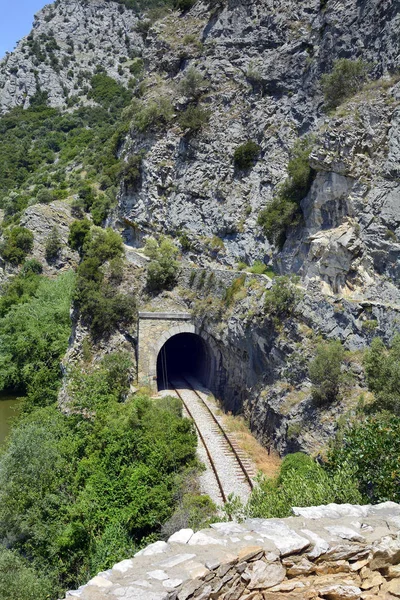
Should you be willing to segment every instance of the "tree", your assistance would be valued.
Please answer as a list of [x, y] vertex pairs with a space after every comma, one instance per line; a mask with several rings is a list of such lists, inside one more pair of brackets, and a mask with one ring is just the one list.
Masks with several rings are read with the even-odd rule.
[[151, 291], [159, 291], [172, 288], [176, 283], [178, 274], [179, 264], [176, 259], [178, 253], [178, 249], [172, 241], [166, 237], [162, 237], [159, 243], [153, 238], [148, 239], [145, 246], [145, 254], [151, 259], [147, 271], [147, 282], [148, 286]]
[[46, 240], [45, 245], [45, 252], [46, 260], [49, 262], [53, 261], [58, 258], [62, 247], [62, 242], [60, 234], [57, 226], [54, 226]]
[[234, 163], [237, 168], [241, 170], [246, 170], [253, 166], [261, 151], [260, 146], [255, 142], [249, 139], [247, 142], [239, 146], [235, 149], [234, 156]]
[[375, 395], [374, 408], [389, 410], [394, 413], [400, 415], [400, 335], [396, 335], [393, 339], [392, 346], [388, 349], [380, 338], [376, 338], [372, 341], [370, 349], [365, 353], [364, 364], [369, 388]]
[[70, 227], [70, 231], [68, 239], [68, 243], [72, 249], [76, 250], [80, 253], [82, 253], [84, 245], [90, 235], [91, 223], [87, 218], [82, 220], [74, 220]]
[[179, 85], [179, 89], [183, 95], [193, 100], [197, 100], [201, 94], [203, 90], [207, 88], [207, 82], [199, 72], [195, 68], [191, 67], [187, 72], [185, 77], [181, 81]]
[[373, 504], [388, 501], [400, 502], [400, 418], [387, 412], [364, 418], [364, 420], [350, 423], [342, 432], [328, 455], [328, 467], [333, 473], [342, 465], [347, 464], [353, 471], [361, 491], [368, 501]]
[[332, 341], [322, 343], [317, 346], [316, 354], [314, 360], [310, 363], [309, 370], [309, 377], [313, 384], [312, 393], [313, 400], [319, 405], [330, 403], [334, 401], [338, 398], [341, 384], [343, 380], [341, 369], [344, 357], [344, 349], [340, 341]]
[[367, 79], [369, 67], [366, 63], [361, 60], [343, 59], [335, 60], [331, 73], [323, 75], [321, 81], [325, 99], [325, 105], [328, 110], [334, 109], [338, 106], [346, 99], [352, 96], [356, 93], [361, 90]]
[[0, 252], [4, 259], [14, 264], [18, 264], [22, 263], [28, 253], [32, 250], [34, 237], [32, 231], [20, 226], [16, 226], [11, 229], [6, 231], [4, 235], [5, 240], [0, 247]]

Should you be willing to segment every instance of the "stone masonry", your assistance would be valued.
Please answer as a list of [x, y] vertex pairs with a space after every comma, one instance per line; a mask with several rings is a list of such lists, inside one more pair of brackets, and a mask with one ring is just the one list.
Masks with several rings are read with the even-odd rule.
[[337, 505], [292, 509], [296, 516], [285, 519], [250, 519], [240, 524], [232, 522], [215, 523], [208, 529], [195, 533], [187, 528], [172, 535], [167, 542], [158, 541], [138, 552], [133, 559], [124, 560], [105, 572], [100, 573], [78, 590], [68, 592], [66, 598], [79, 598], [83, 600], [207, 600], [211, 599], [232, 600], [369, 600], [374, 598], [392, 600], [400, 597], [400, 505], [390, 502], [373, 506]]
[[[192, 321], [192, 317], [190, 313], [169, 312], [139, 312], [138, 337], [138, 381], [139, 385], [145, 385], [150, 387], [152, 391], [157, 392], [157, 358], [161, 349], [168, 339], [181, 333], [187, 333], [198, 334], [210, 345], [212, 342], [207, 334], [201, 331]], [[213, 374], [213, 366], [211, 366], [210, 373], [210, 378]]]

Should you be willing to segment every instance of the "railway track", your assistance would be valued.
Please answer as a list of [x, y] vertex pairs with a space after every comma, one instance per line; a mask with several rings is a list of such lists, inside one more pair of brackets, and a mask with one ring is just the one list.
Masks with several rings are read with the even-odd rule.
[[173, 391], [181, 400], [187, 414], [193, 421], [197, 431], [200, 442], [199, 450], [200, 456], [208, 468], [204, 476], [204, 491], [210, 495], [216, 503], [225, 503], [232, 492], [240, 497], [242, 501], [246, 502], [253, 487], [251, 466], [243, 452], [225, 430], [221, 421], [216, 413], [216, 409], [208, 399], [207, 394], [196, 389], [191, 381], [181, 377], [179, 379], [170, 382]]

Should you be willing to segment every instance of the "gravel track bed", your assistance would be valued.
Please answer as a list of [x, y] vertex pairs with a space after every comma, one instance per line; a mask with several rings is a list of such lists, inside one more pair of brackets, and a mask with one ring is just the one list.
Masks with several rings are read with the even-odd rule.
[[[237, 460], [230, 447], [216, 424], [213, 420], [207, 409], [192, 390], [188, 388], [188, 384], [181, 380], [176, 380], [172, 382], [187, 404], [204, 438], [220, 479], [222, 486], [227, 497], [232, 493], [240, 497], [244, 503], [248, 500], [250, 493], [250, 488], [248, 483]], [[215, 481], [213, 472], [209, 469], [214, 480]], [[221, 505], [221, 497], [217, 503]], [[200, 388], [204, 394], [204, 388]], [[203, 461], [207, 465], [208, 461]]]
[[[197, 454], [199, 461], [207, 467], [199, 476], [199, 484], [201, 493], [209, 496], [217, 506], [221, 506], [223, 504], [222, 499], [218, 485], [206, 451], [202, 441], [198, 438]], [[163, 396], [172, 396], [178, 398], [177, 393], [173, 390], [163, 390], [158, 393]], [[183, 405], [183, 416], [190, 419], [190, 416]]]

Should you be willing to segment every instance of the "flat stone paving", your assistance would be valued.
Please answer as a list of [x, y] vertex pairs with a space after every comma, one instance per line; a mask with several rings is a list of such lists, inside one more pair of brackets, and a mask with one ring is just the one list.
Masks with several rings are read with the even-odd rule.
[[297, 516], [284, 519], [251, 519], [239, 524], [234, 522], [216, 523], [209, 528], [195, 533], [191, 529], [182, 530], [171, 536], [167, 542], [161, 541], [154, 543], [137, 553], [134, 558], [122, 561], [110, 569], [98, 575], [77, 590], [68, 592], [65, 598], [79, 598], [83, 600], [187, 600], [193, 597], [201, 600], [220, 598], [226, 600], [275, 600], [325, 598], [329, 600], [368, 600], [374, 598], [396, 599], [400, 597], [400, 505], [389, 502], [374, 506], [336, 505], [292, 509]]

